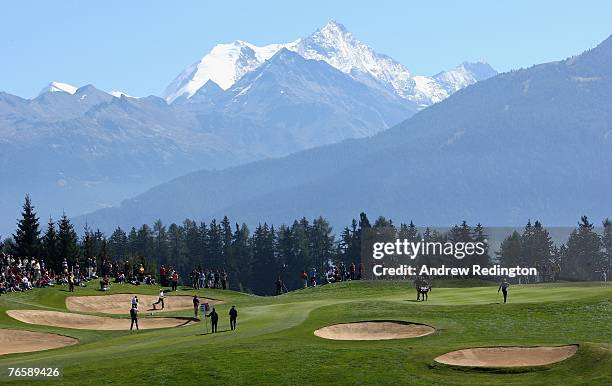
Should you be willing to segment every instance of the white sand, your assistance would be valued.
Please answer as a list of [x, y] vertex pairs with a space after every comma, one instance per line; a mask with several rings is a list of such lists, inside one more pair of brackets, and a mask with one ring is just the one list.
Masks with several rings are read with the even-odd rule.
[[578, 345], [566, 345], [568, 346], [536, 347], [497, 347], [464, 349], [447, 353], [435, 358], [435, 361], [445, 364], [460, 366], [481, 367], [508, 367], [539, 366], [546, 365], [562, 361], [572, 356], [577, 352]]
[[[131, 318], [122, 318], [124, 319], [96, 316], [53, 311], [25, 310], [10, 310], [6, 313], [11, 317], [25, 323], [76, 329], [95, 330], [127, 330], [130, 328]], [[160, 317], [150, 318], [140, 317], [138, 322], [140, 329], [150, 329], [176, 327], [185, 325], [191, 323], [189, 319]]]
[[0, 329], [0, 355], [15, 353], [33, 352], [64, 347], [78, 343], [77, 339], [65, 336], [49, 333], [27, 331], [23, 330], [7, 329]]
[[319, 329], [314, 332], [315, 335], [322, 338], [336, 340], [381, 340], [396, 339], [413, 338], [428, 335], [434, 333], [435, 329], [427, 325], [413, 324], [401, 322], [381, 321], [371, 321], [367, 322], [348, 323], [332, 325]]
[[[129, 294], [114, 294], [110, 295], [90, 296], [72, 296], [66, 298], [66, 306], [68, 310], [78, 312], [100, 313], [129, 315], [129, 311], [131, 307], [131, 299], [136, 295], [139, 299], [139, 309], [141, 312], [154, 313], [162, 311], [174, 311], [188, 309], [193, 309], [193, 297], [184, 295], [174, 296], [165, 296], [165, 307], [161, 311], [161, 305], [156, 306], [157, 310], [153, 310], [152, 303], [157, 302], [159, 296], [155, 295]], [[201, 303], [208, 303], [212, 305], [223, 303], [223, 301], [212, 299], [200, 298]]]

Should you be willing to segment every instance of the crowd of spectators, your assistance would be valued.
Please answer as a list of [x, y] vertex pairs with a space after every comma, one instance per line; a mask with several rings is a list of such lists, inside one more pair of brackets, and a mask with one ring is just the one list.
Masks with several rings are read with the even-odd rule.
[[45, 287], [51, 285], [55, 282], [55, 276], [52, 271], [49, 271], [46, 266], [44, 260], [37, 260], [33, 258], [20, 258], [0, 252], [0, 295], [12, 292], [20, 292], [29, 290], [35, 287]]
[[223, 289], [228, 289], [229, 286], [228, 281], [228, 275], [224, 269], [205, 269], [200, 266], [196, 267], [198, 268], [193, 269], [190, 275], [191, 284], [194, 289], [206, 288]]

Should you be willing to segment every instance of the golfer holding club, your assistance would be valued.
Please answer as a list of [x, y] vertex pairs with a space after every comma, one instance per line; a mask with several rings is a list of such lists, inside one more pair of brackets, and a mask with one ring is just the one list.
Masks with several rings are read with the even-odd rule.
[[504, 304], [507, 303], [508, 288], [510, 284], [508, 282], [506, 278], [504, 278], [500, 284], [499, 288], [498, 289], [498, 297], [499, 295], [500, 290], [502, 291], [504, 299]]

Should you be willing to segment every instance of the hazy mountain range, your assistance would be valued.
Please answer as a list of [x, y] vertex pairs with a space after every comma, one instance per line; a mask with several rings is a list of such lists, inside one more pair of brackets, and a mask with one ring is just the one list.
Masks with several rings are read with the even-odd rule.
[[43, 220], [50, 214], [57, 218], [64, 209], [70, 216], [114, 205], [157, 184], [199, 169], [215, 170], [271, 157], [279, 157], [309, 148], [372, 135], [403, 121], [422, 108], [439, 101], [465, 86], [494, 75], [495, 71], [485, 63], [464, 63], [454, 69], [431, 76], [416, 76], [395, 60], [380, 54], [356, 39], [339, 23], [331, 22], [310, 36], [291, 43], [258, 47], [242, 41], [216, 46], [198, 62], [188, 68], [169, 85], [163, 96], [133, 97], [121, 91], [104, 92], [91, 85], [76, 87], [62, 82], [51, 82], [36, 98], [26, 99], [0, 92], [0, 178], [5, 182], [0, 190], [0, 234], [12, 232], [25, 193], [31, 194]]
[[116, 225], [127, 226], [151, 223], [159, 217], [166, 223], [186, 218], [205, 219], [227, 215], [236, 220], [252, 224], [265, 221], [277, 224], [302, 217], [326, 216], [335, 225], [345, 225], [362, 210], [373, 216], [384, 215], [403, 221], [414, 220], [417, 225], [450, 225], [465, 220], [473, 223], [479, 221], [488, 226], [524, 224], [528, 219], [540, 219], [547, 225], [574, 225], [584, 213], [595, 222], [612, 215], [612, 51], [612, 36], [595, 48], [575, 57], [498, 75], [461, 90], [445, 100], [421, 111], [405, 122], [372, 137], [349, 140], [300, 152], [278, 159], [268, 159], [219, 171], [198, 171], [160, 185], [115, 207], [98, 211], [80, 219], [108, 230]]

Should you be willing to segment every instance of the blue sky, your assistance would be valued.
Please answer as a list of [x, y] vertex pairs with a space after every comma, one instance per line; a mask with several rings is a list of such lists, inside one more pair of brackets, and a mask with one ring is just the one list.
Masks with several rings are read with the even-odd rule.
[[52, 79], [80, 86], [90, 83], [104, 90], [119, 90], [138, 96], [160, 93], [183, 68], [200, 58], [217, 43], [241, 39], [257, 44], [290, 41], [309, 34], [331, 19], [341, 22], [358, 38], [382, 53], [388, 54], [406, 65], [413, 73], [427, 75], [452, 67], [465, 60], [485, 60], [499, 70], [503, 71], [567, 57], [594, 46], [612, 33], [612, 2], [606, 1], [402, 1], [321, 1], [313, 0], [296, 2], [282, 1], [113, 1], [54, 1], [4, 0], [0, 9], [0, 90], [30, 98]]

